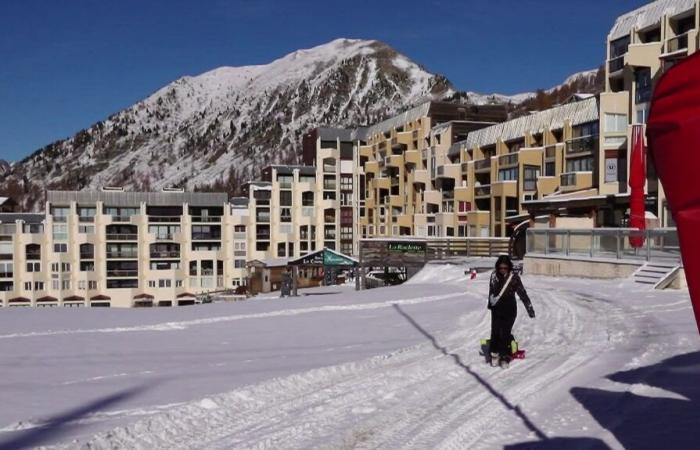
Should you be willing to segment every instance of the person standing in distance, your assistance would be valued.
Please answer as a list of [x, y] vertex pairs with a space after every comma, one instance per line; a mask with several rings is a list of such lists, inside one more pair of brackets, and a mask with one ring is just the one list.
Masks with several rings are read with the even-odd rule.
[[530, 318], [535, 318], [535, 313], [530, 300], [518, 274], [513, 271], [513, 264], [509, 256], [501, 254], [496, 261], [495, 270], [491, 275], [489, 286], [489, 297], [488, 308], [491, 312], [491, 332], [489, 348], [492, 367], [499, 365], [503, 368], [507, 368], [511, 359], [511, 345], [510, 347], [512, 329], [517, 315], [517, 306], [515, 298], [516, 293], [524, 305]]

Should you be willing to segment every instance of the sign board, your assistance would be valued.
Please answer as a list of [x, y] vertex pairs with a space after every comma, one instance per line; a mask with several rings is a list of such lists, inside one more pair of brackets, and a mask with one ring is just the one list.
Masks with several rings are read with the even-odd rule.
[[356, 262], [339, 254], [334, 253], [329, 251], [323, 251], [323, 264], [330, 266], [354, 266]]
[[414, 254], [419, 253], [426, 253], [426, 244], [423, 242], [407, 242], [395, 241], [393, 242], [387, 242], [387, 251], [394, 253], [410, 253]]
[[618, 158], [605, 158], [605, 181], [606, 183], [610, 182], [614, 182], [618, 181]]

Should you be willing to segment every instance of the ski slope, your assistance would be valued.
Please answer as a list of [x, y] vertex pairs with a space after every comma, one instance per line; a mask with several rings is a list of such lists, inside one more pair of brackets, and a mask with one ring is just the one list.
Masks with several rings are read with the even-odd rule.
[[117, 311], [0, 310], [0, 358], [3, 368], [0, 414], [0, 447], [16, 444], [57, 448], [257, 448], [261, 449], [338, 448], [622, 448], [693, 448], [693, 431], [700, 423], [699, 404], [700, 346], [686, 291], [650, 291], [626, 281], [601, 281], [523, 276], [538, 317], [531, 321], [521, 308], [514, 332], [529, 355], [506, 370], [487, 366], [478, 352], [478, 340], [489, 333], [489, 317], [485, 308], [487, 274], [468, 281], [461, 266], [430, 265], [405, 285], [356, 293], [348, 287], [314, 288], [298, 299], [275, 299], [269, 295], [242, 303], [206, 305], [191, 308]]

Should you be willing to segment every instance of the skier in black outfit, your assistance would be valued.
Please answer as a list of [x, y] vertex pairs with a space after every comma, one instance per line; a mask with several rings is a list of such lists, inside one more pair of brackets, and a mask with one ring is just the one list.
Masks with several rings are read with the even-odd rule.
[[532, 319], [536, 316], [530, 300], [519, 276], [513, 272], [513, 263], [507, 255], [500, 255], [497, 260], [494, 271], [491, 276], [489, 286], [489, 300], [488, 307], [491, 311], [492, 318], [490, 343], [491, 363], [494, 367], [500, 363], [501, 367], [507, 367], [511, 358], [511, 352], [510, 343], [512, 338], [511, 331], [517, 315], [517, 307], [515, 296], [516, 292]]

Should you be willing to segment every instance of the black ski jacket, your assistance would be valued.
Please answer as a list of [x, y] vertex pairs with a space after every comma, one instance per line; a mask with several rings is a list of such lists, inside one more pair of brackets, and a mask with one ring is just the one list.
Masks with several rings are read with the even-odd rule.
[[[517, 316], [517, 306], [515, 298], [516, 293], [524, 305], [530, 316], [534, 316], [534, 310], [530, 300], [519, 276], [517, 273], [513, 273], [513, 276], [508, 286], [505, 290], [499, 301], [493, 306], [487, 302], [488, 308], [503, 315], [513, 316]], [[489, 298], [493, 295], [499, 295], [504, 284], [509, 276], [501, 277], [494, 271], [491, 275], [489, 286]]]

